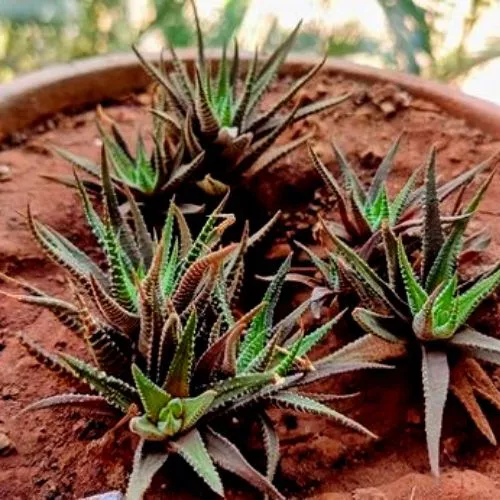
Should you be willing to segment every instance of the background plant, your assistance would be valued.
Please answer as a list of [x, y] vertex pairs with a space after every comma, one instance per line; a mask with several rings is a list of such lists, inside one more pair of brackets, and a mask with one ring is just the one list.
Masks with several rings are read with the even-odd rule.
[[[495, 2], [491, 0], [453, 0], [445, 2], [434, 0], [408, 0], [393, 2], [382, 0], [364, 1], [372, 13], [375, 9], [380, 24], [375, 28], [359, 15], [344, 18], [352, 4], [343, 0], [317, 1], [300, 15], [308, 18], [316, 7], [318, 17], [307, 22], [297, 44], [298, 50], [319, 50], [322, 54], [326, 44], [330, 54], [449, 81], [459, 81], [477, 67], [499, 56], [499, 44], [495, 32], [486, 32], [484, 19], [495, 15]], [[80, 2], [69, 0], [26, 0], [21, 3], [5, 0], [0, 7], [0, 50], [2, 54], [1, 78], [8, 79], [17, 73], [55, 61], [59, 62], [97, 53], [125, 50], [140, 36], [147, 45], [159, 48], [168, 38], [177, 46], [188, 46], [194, 43], [195, 35], [190, 14], [183, 0], [145, 0], [140, 3], [123, 0], [87, 0]], [[244, 49], [249, 49], [257, 42], [260, 47], [276, 44], [276, 34], [283, 29], [279, 20], [286, 17], [281, 11], [263, 12], [257, 23], [258, 41], [254, 37], [255, 23], [251, 22], [260, 6], [256, 0], [212, 0], [220, 6], [204, 22], [211, 24], [207, 45], [218, 46], [237, 33], [241, 41], [254, 40]], [[492, 98], [486, 91], [482, 96]]]
[[[211, 196], [219, 196], [229, 189], [242, 187], [246, 176], [267, 168], [303, 144], [308, 136], [271, 148], [282, 132], [298, 120], [331, 108], [347, 99], [348, 95], [326, 99], [305, 105], [296, 104], [292, 110], [283, 114], [283, 110], [292, 104], [293, 98], [321, 69], [324, 59], [300, 78], [266, 111], [260, 111], [260, 103], [292, 48], [300, 27], [300, 23], [267, 58], [261, 61], [257, 48], [243, 79], [240, 73], [241, 63], [237, 41], [231, 61], [223, 49], [218, 69], [214, 72], [212, 63], [205, 55], [205, 42], [199, 23], [195, 2], [192, 3], [197, 29], [198, 58], [194, 69], [179, 59], [172, 44], [168, 42], [173, 66], [167, 69], [161, 59], [159, 68], [147, 60], [134, 48], [139, 59], [157, 86], [153, 112], [153, 145], [151, 154], [147, 153], [142, 135], [138, 136], [135, 156], [131, 152], [117, 125], [100, 111], [98, 125], [106, 152], [111, 161], [113, 181], [121, 191], [128, 188], [144, 206], [144, 213], [161, 212], [174, 194], [182, 201], [193, 201], [193, 189], [198, 201], [202, 191]], [[100, 167], [87, 159], [56, 148], [57, 152], [99, 182]], [[108, 133], [101, 122], [103, 117], [112, 124]], [[96, 184], [87, 181], [87, 186]]]

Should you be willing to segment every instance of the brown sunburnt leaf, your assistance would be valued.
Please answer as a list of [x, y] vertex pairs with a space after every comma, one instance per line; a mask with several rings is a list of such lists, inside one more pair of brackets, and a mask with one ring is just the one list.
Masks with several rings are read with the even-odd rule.
[[253, 143], [252, 145], [242, 157], [234, 168], [234, 172], [238, 172], [241, 173], [247, 170], [272, 146], [278, 137], [292, 122], [296, 113], [300, 105], [296, 105], [289, 114], [284, 117], [279, 125], [268, 134], [258, 141]]
[[[84, 335], [85, 329], [81, 319], [81, 313], [79, 309], [67, 302], [45, 295], [24, 295], [10, 294], [0, 289], [0, 294], [14, 299], [20, 302], [44, 308], [50, 311], [58, 320], [61, 324], [83, 339]], [[27, 289], [26, 284], [23, 288]]]
[[321, 361], [332, 360], [336, 360], [340, 363], [347, 362], [367, 361], [368, 362], [380, 362], [403, 357], [407, 354], [407, 346], [404, 342], [393, 343], [370, 334], [367, 334], [350, 343], [326, 357]]
[[297, 80], [295, 82], [285, 95], [278, 99], [274, 105], [267, 111], [250, 123], [247, 128], [248, 131], [253, 132], [261, 128], [283, 108], [287, 103], [291, 101], [298, 91], [310, 81], [315, 76], [325, 63], [327, 56], [326, 54], [319, 63], [311, 68], [308, 73], [307, 73]]
[[314, 167], [321, 177], [327, 187], [335, 196], [337, 201], [339, 213], [342, 223], [348, 233], [352, 238], [356, 238], [359, 235], [357, 226], [351, 221], [347, 202], [343, 194], [342, 190], [333, 176], [322, 162], [310, 144], [308, 142], [308, 149], [310, 158]]
[[277, 432], [273, 425], [272, 421], [263, 410], [259, 416], [259, 422], [261, 427], [266, 455], [266, 475], [269, 480], [273, 480], [277, 469], [280, 457], [280, 450], [279, 437]]
[[204, 85], [200, 73], [200, 71], [197, 67], [196, 72], [196, 87], [195, 110], [196, 115], [202, 134], [207, 137], [214, 138], [217, 136], [220, 128], [217, 120], [210, 106]]
[[94, 302], [105, 319], [112, 325], [128, 335], [137, 330], [140, 322], [139, 316], [128, 311], [119, 304], [105, 291], [100, 283], [95, 279], [93, 275], [90, 275], [92, 297]]
[[393, 159], [396, 153], [400, 143], [403, 134], [400, 134], [391, 146], [388, 152], [382, 161], [375, 174], [367, 194], [367, 200], [370, 204], [374, 202], [379, 192], [382, 188], [386, 181], [392, 167]]
[[183, 311], [187, 306], [193, 297], [193, 295], [202, 277], [210, 266], [217, 265], [235, 249], [239, 245], [235, 243], [227, 246], [221, 249], [211, 253], [197, 260], [187, 269], [178, 286], [173, 298], [173, 301], [176, 311]]
[[471, 364], [465, 359], [461, 359], [453, 368], [451, 372], [450, 389], [460, 402], [476, 426], [480, 431], [488, 440], [492, 444], [496, 445], [496, 440], [490, 425], [486, 417], [480, 407], [477, 401], [472, 383], [468, 376], [467, 371]]
[[500, 409], [500, 392], [495, 385], [490, 377], [477, 361], [471, 358], [466, 358], [466, 372], [470, 380], [474, 390], [490, 403], [498, 409]]
[[209, 377], [213, 370], [217, 369], [221, 356], [227, 357], [229, 363], [229, 358], [234, 357], [235, 362], [236, 349], [238, 342], [240, 336], [253, 318], [265, 307], [265, 303], [263, 302], [252, 309], [243, 316], [223, 335], [210, 345], [204, 353], [200, 357], [195, 368], [194, 373], [195, 381], [203, 380]]

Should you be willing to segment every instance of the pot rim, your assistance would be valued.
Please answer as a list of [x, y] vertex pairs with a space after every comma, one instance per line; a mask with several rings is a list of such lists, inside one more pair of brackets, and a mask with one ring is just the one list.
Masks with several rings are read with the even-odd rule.
[[[130, 93], [144, 90], [151, 81], [132, 52], [102, 55], [50, 66], [18, 77], [6, 84], [0, 86], [0, 141], [61, 112], [92, 106], [105, 101], [115, 100]], [[468, 95], [448, 85], [395, 71], [364, 66], [337, 58], [328, 58], [322, 71], [345, 76], [352, 79], [371, 83], [382, 82], [395, 84], [416, 97], [423, 98], [437, 105], [452, 116], [465, 119], [469, 124], [500, 139], [500, 106], [488, 101]], [[310, 54], [291, 54], [280, 68], [280, 73], [298, 76], [317, 63], [319, 56]], [[178, 57], [191, 65], [196, 60], [196, 49], [177, 49]], [[207, 52], [207, 58], [218, 59], [220, 51], [211, 50]], [[146, 59], [158, 61], [158, 54], [148, 53]], [[242, 60], [248, 61], [252, 55], [243, 53]], [[172, 58], [165, 57], [167, 64]]]

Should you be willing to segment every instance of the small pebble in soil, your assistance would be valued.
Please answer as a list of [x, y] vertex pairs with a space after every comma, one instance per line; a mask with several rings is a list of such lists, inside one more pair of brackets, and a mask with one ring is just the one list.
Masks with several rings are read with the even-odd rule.
[[67, 280], [65, 276], [58, 274], [54, 277], [54, 279], [55, 281], [60, 284], [66, 284]]
[[62, 498], [59, 488], [55, 485], [50, 485], [49, 489], [45, 495], [45, 500], [58, 500]]
[[1, 166], [0, 164], [0, 182], [5, 182], [10, 181], [12, 177], [11, 168], [7, 165], [2, 164]]
[[422, 421], [422, 417], [421, 413], [414, 408], [410, 408], [407, 412], [407, 417], [406, 419], [408, 424], [413, 425], [420, 425]]
[[115, 491], [110, 491], [105, 493], [93, 495], [89, 497], [85, 497], [85, 498], [81, 500], [122, 500], [124, 497], [122, 493], [120, 491], [114, 490]]
[[11, 454], [15, 452], [16, 448], [14, 444], [5, 432], [0, 432], [0, 456], [6, 456]]
[[14, 387], [4, 387], [1, 392], [1, 396], [3, 400], [7, 400], [14, 399], [19, 393], [19, 389], [18, 389]]

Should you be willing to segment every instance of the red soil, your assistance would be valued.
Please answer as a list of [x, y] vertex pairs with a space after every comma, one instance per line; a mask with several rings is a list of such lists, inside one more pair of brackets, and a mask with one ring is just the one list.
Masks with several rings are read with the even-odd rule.
[[[317, 499], [493, 499], [500, 498], [500, 450], [489, 446], [468, 420], [459, 406], [450, 396], [446, 411], [442, 459], [444, 472], [440, 481], [429, 477], [423, 426], [419, 380], [409, 374], [411, 370], [400, 368], [396, 371], [337, 378], [322, 387], [331, 392], [363, 391], [360, 396], [337, 406], [381, 436], [376, 443], [323, 419], [297, 416], [293, 412], [276, 410], [273, 414], [281, 428], [282, 458], [277, 485], [291, 497], [302, 498], [321, 494]], [[15, 445], [16, 451], [0, 458], [0, 499], [70, 499], [124, 487], [130, 464], [132, 438], [125, 432], [120, 434], [118, 442], [106, 447], [98, 440], [114, 421], [108, 417], [90, 416], [86, 410], [62, 409], [17, 415], [30, 402], [46, 396], [73, 390], [70, 385], [39, 365], [18, 345], [13, 333], [21, 329], [50, 349], [63, 349], [84, 357], [84, 345], [56, 322], [50, 314], [2, 297], [0, 303], [0, 432], [5, 432]], [[326, 117], [308, 119], [283, 136], [282, 141], [305, 131], [313, 131], [316, 147], [328, 165], [334, 167], [328, 140], [334, 139], [367, 179], [397, 134], [404, 129], [408, 131], [396, 159], [392, 187], [399, 185], [421, 162], [433, 142], [439, 150], [439, 173], [447, 179], [484, 159], [499, 148], [500, 143], [441, 111], [437, 106], [412, 97], [394, 87], [380, 84], [371, 87], [325, 73], [302, 98], [312, 100], [326, 94], [355, 90], [354, 98]], [[93, 121], [94, 111], [50, 121], [48, 129], [30, 132], [19, 145], [0, 152], [0, 163], [11, 167], [11, 179], [0, 184], [0, 270], [16, 278], [26, 279], [54, 295], [67, 296], [64, 274], [48, 262], [29, 234], [24, 216], [28, 201], [39, 219], [57, 229], [81, 247], [91, 248], [92, 242], [84, 224], [77, 198], [72, 190], [40, 178], [39, 173], [69, 174], [68, 164], [43, 149], [51, 143], [97, 159], [100, 147]], [[271, 211], [285, 205], [293, 214], [281, 228], [281, 244], [274, 247], [271, 257], [284, 253], [292, 236], [308, 242], [314, 211], [322, 202], [322, 189], [314, 195], [320, 183], [310, 166], [303, 150], [252, 181], [263, 205]], [[500, 183], [495, 180], [474, 224], [474, 229], [489, 225], [494, 238], [486, 259], [494, 260], [500, 247], [497, 201], [500, 197]], [[149, 118], [134, 99], [108, 109], [110, 114], [132, 138], [138, 123], [147, 127]], [[183, 469], [167, 475], [169, 498], [178, 498], [195, 479]], [[251, 498], [252, 494], [245, 485], [233, 482], [228, 497]], [[498, 310], [491, 301], [484, 328], [493, 335]], [[358, 333], [339, 330], [334, 343], [345, 343]], [[161, 478], [152, 498], [167, 497]], [[500, 431], [500, 419], [489, 411], [494, 429]]]

